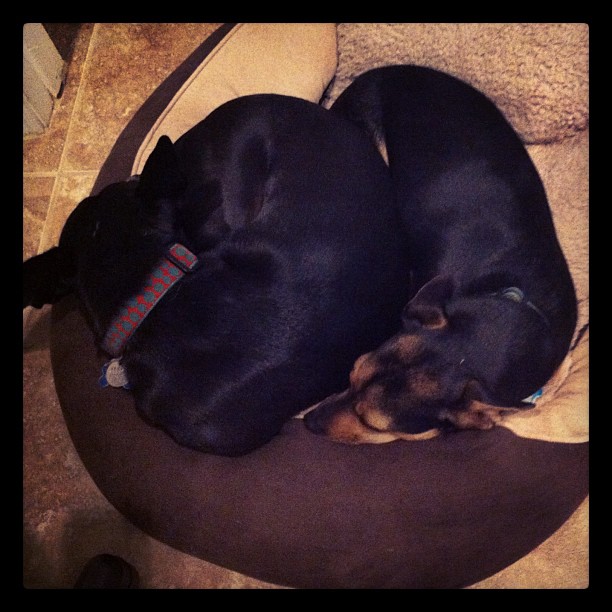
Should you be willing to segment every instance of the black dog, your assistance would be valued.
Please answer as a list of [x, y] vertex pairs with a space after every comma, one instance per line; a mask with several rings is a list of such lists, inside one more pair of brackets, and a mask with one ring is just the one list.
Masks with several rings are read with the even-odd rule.
[[347, 442], [384, 442], [398, 438], [423, 439], [437, 434], [441, 428], [491, 428], [499, 419], [500, 408], [526, 407], [522, 400], [543, 386], [565, 357], [576, 323], [576, 298], [568, 268], [557, 239], [543, 185], [521, 141], [493, 103], [469, 85], [437, 71], [417, 66], [392, 66], [373, 70], [357, 78], [333, 105], [332, 111], [354, 120], [379, 144], [387, 158], [396, 196], [409, 241], [416, 293], [403, 310], [403, 331], [355, 363], [348, 390], [326, 400], [306, 416], [306, 425], [313, 431]]
[[408, 297], [407, 256], [385, 164], [368, 138], [348, 120], [303, 100], [274, 95], [254, 95], [226, 103], [173, 144], [162, 136], [138, 181], [110, 185], [98, 195], [83, 200], [67, 220], [58, 246], [24, 264], [24, 306], [51, 303], [76, 290], [103, 351], [120, 358], [141, 415], [187, 447], [224, 455], [242, 455], [268, 442], [290, 416], [342, 388], [355, 359], [396, 332], [402, 307]]

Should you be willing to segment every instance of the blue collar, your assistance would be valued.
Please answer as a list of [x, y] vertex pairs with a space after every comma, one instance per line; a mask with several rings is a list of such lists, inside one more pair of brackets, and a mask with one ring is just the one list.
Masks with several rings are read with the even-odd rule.
[[176, 243], [169, 247], [164, 256], [153, 269], [149, 275], [141, 291], [128, 300], [113, 319], [102, 341], [101, 348], [107, 353], [115, 357], [121, 354], [132, 335], [149, 313], [174, 284], [186, 274], [195, 270], [199, 262], [198, 258], [183, 245]]

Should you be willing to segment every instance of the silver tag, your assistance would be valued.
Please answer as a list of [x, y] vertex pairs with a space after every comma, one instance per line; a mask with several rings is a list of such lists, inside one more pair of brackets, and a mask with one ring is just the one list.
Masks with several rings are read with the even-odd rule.
[[129, 389], [129, 383], [125, 369], [121, 364], [120, 358], [115, 358], [105, 364], [102, 369], [102, 375], [99, 380], [100, 386], [103, 387], [109, 386], [117, 388], [121, 387]]

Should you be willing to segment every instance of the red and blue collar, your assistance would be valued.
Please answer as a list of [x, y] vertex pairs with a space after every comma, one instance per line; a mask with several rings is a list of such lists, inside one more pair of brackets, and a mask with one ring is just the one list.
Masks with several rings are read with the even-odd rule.
[[111, 322], [110, 326], [103, 339], [101, 347], [105, 352], [115, 357], [121, 354], [132, 335], [146, 317], [173, 285], [177, 282], [186, 274], [195, 270], [199, 262], [198, 258], [183, 245], [176, 243], [169, 247], [164, 256], [153, 269], [140, 292], [128, 300]]

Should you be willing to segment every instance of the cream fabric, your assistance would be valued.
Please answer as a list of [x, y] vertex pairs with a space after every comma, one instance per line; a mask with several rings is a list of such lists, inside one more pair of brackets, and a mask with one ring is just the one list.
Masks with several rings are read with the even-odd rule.
[[436, 68], [465, 80], [490, 97], [513, 125], [526, 143], [540, 143], [558, 141], [576, 134], [588, 126], [588, 79], [589, 61], [588, 50], [589, 30], [587, 24], [548, 23], [420, 23], [398, 24], [372, 23], [343, 23], [338, 25], [338, 43], [339, 63], [335, 81], [327, 97], [326, 105], [330, 104], [356, 76], [372, 68], [389, 64], [416, 64]]
[[[559, 239], [570, 269], [576, 290], [578, 302], [578, 321], [574, 340], [589, 321], [589, 207], [588, 196], [589, 174], [589, 131], [585, 130], [574, 137], [555, 144], [529, 146], [528, 150], [544, 183]], [[508, 415], [501, 423], [520, 436], [554, 442], [586, 442], [589, 438], [589, 332], [587, 329], [555, 374], [543, 389], [543, 395], [537, 402], [534, 410]]]
[[161, 135], [167, 135], [174, 141], [223, 103], [240, 96], [258, 93], [273, 93], [295, 96], [318, 103], [325, 89], [333, 77], [337, 63], [336, 24], [317, 23], [313, 24], [300, 23], [290, 24], [245, 23], [236, 25], [224, 38], [185, 83], [162, 114], [144, 141], [135, 159], [131, 174], [140, 174], [148, 157]]

